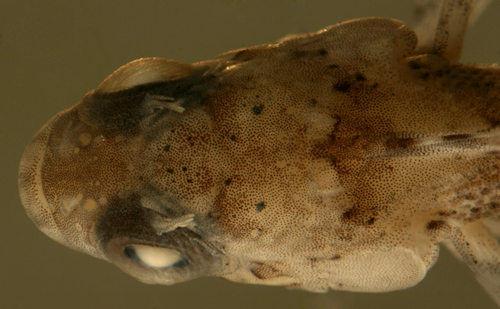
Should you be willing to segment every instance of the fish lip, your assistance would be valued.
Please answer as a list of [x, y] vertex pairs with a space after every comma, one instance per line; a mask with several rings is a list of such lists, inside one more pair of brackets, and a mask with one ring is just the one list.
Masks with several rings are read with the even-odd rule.
[[43, 191], [42, 182], [42, 168], [52, 129], [60, 116], [59, 114], [50, 119], [36, 134], [29, 143], [25, 149], [20, 161], [18, 176], [18, 185], [21, 201], [26, 212], [30, 218], [40, 230], [50, 237], [62, 243], [63, 238], [57, 225], [53, 217], [53, 206], [47, 200]]

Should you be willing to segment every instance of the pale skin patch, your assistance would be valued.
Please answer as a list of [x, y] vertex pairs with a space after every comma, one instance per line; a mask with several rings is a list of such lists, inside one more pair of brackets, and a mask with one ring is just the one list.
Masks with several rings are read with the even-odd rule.
[[80, 223], [75, 223], [75, 227], [78, 232], [81, 232], [83, 229]]
[[98, 203], [101, 205], [105, 205], [108, 201], [106, 197], [102, 197], [98, 199]]
[[69, 198], [67, 197], [62, 199], [61, 202], [61, 207], [63, 211], [63, 213], [67, 213], [66, 214], [72, 211], [75, 207], [75, 206], [79, 205], [83, 197], [83, 194], [79, 193], [75, 198]]
[[126, 137], [124, 136], [119, 136], [115, 137], [114, 141], [115, 143], [119, 143], [126, 140]]
[[98, 136], [97, 136], [93, 139], [93, 143], [97, 144], [101, 143], [104, 139], [104, 137], [100, 135]]
[[288, 163], [284, 160], [278, 160], [276, 164], [276, 167], [279, 168], [284, 168], [287, 164]]
[[82, 146], [86, 146], [89, 145], [92, 139], [92, 138], [91, 134], [87, 133], [83, 133], [81, 134], [80, 134], [79, 138], [78, 138]]
[[84, 201], [83, 208], [88, 212], [92, 212], [96, 210], [98, 205], [94, 199], [88, 199]]

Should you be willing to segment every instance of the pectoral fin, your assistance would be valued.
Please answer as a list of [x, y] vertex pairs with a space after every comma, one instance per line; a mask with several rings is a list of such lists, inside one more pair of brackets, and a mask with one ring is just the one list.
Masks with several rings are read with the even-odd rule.
[[465, 262], [474, 273], [477, 279], [494, 300], [500, 305], [500, 246], [495, 238], [490, 231], [486, 228], [482, 222], [477, 222], [468, 224], [461, 228], [447, 244], [448, 248], [458, 256], [461, 260]]
[[466, 0], [464, 1], [450, 0], [441, 1], [437, 0], [416, 0], [416, 7], [417, 23], [414, 28], [419, 38], [418, 49], [419, 53], [430, 53], [442, 55], [451, 62], [457, 62], [461, 54], [465, 33], [468, 27], [482, 12], [492, 0]]

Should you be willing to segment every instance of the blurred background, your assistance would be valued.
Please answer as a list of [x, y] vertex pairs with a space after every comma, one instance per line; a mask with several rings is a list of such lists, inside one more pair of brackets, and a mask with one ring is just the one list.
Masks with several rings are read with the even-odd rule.
[[[71, 250], [58, 244], [39, 232], [25, 214], [18, 195], [17, 182], [17, 169], [23, 150], [37, 130], [56, 113], [73, 105], [118, 67], [137, 58], [154, 56], [170, 58], [185, 62], [198, 62], [229, 50], [272, 42], [289, 34], [314, 31], [335, 23], [355, 18], [374, 16], [396, 18], [413, 25], [412, 0], [208, 0], [74, 1], [2, 0], [0, 4], [0, 185], [2, 201], [0, 215], [0, 308], [243, 308], [335, 309], [340, 308], [441, 308], [497, 308], [466, 268], [444, 249], [438, 262], [418, 286], [402, 291], [378, 294], [349, 293], [332, 291], [326, 294], [316, 294], [277, 287], [257, 286], [234, 283], [217, 278], [204, 278], [173, 286], [153, 286], [140, 283], [111, 264]], [[466, 62], [493, 63], [500, 60], [500, 2], [494, 1], [468, 33], [462, 60]]]

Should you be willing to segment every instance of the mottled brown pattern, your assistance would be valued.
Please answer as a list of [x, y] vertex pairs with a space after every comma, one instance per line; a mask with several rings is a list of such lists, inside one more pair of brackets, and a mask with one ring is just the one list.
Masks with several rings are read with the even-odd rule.
[[[275, 43], [228, 52], [210, 61], [189, 64], [158, 58], [139, 59], [117, 70], [78, 104], [55, 117], [40, 131], [27, 149], [20, 167], [20, 191], [28, 214], [45, 233], [65, 244], [111, 262], [145, 282], [171, 284], [207, 274], [241, 282], [293, 286], [316, 292], [332, 289], [379, 292], [407, 288], [419, 282], [438, 257], [438, 242], [445, 242], [465, 260], [494, 298], [500, 299], [499, 282], [500, 248], [481, 222], [500, 213], [500, 129], [500, 69], [457, 63], [469, 14], [476, 8], [468, 1], [448, 1], [420, 16], [434, 20], [438, 28], [416, 33], [397, 20], [377, 18], [360, 19], [334, 25], [316, 33], [287, 37]], [[182, 259], [162, 269], [149, 264], [144, 252], [134, 253], [137, 244], [178, 252]]]

